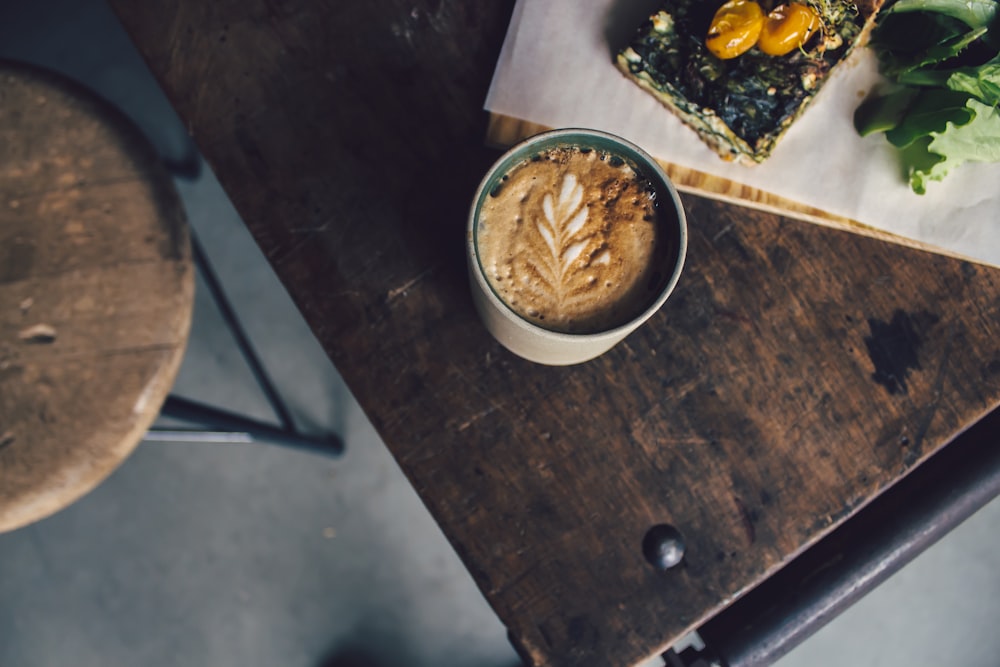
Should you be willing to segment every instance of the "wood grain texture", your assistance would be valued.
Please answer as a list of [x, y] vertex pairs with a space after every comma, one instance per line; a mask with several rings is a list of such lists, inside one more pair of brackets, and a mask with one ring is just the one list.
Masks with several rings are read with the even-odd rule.
[[193, 301], [193, 271], [182, 207], [155, 155], [125, 118], [83, 89], [53, 74], [13, 63], [0, 63], [0, 531], [14, 529], [54, 513], [94, 488], [125, 459], [154, 420], [179, 367], [187, 337]]
[[[786, 562], [1000, 402], [1000, 271], [701, 196], [684, 195], [691, 233], [688, 263], [673, 299], [650, 322], [605, 356], [581, 366], [551, 369], [519, 360], [491, 340], [472, 310], [463, 255], [466, 211], [478, 180], [498, 153], [483, 147], [487, 118], [480, 109], [513, 4], [383, 0], [367, 3], [241, 0], [132, 3], [113, 0], [113, 4], [265, 253], [364, 409], [532, 665], [629, 665], [661, 649]], [[640, 550], [645, 531], [659, 522], [679, 527], [689, 545], [683, 565], [664, 574], [648, 566]]]

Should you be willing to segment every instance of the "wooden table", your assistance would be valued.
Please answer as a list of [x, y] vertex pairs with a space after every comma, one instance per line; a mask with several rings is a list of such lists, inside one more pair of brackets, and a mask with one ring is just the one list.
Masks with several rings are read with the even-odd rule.
[[[611, 353], [579, 367], [548, 368], [517, 359], [494, 342], [476, 319], [468, 290], [463, 250], [467, 206], [477, 182], [498, 152], [485, 148], [483, 100], [512, 8], [512, 2], [231, 0], [111, 1], [269, 260], [340, 372], [499, 615], [525, 659], [536, 665], [627, 665], [662, 649], [777, 570], [999, 404], [1000, 390], [1000, 271], [874, 239], [689, 195], [684, 197], [691, 233], [688, 263], [676, 294], [659, 315]], [[683, 534], [687, 548], [683, 565], [662, 573], [643, 558], [642, 538], [656, 524], [672, 524]]]

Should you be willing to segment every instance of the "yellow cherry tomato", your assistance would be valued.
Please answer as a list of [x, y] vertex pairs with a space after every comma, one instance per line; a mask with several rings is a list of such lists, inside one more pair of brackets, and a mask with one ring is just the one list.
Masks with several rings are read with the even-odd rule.
[[790, 3], [777, 6], [768, 14], [760, 33], [757, 45], [762, 52], [774, 56], [783, 56], [800, 47], [813, 35], [820, 26], [820, 19], [813, 9], [803, 4], [797, 3]]
[[710, 25], [705, 42], [707, 49], [721, 60], [735, 58], [753, 47], [761, 33], [764, 22], [764, 14], [759, 4], [752, 0], [729, 0], [718, 9]]

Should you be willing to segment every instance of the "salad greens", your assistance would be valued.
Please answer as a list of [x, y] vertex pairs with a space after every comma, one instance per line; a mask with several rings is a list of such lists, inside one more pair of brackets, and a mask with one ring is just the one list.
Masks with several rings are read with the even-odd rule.
[[953, 169], [966, 161], [995, 162], [1000, 160], [1000, 0], [898, 0], [881, 13], [870, 42], [878, 57], [881, 71], [891, 83], [890, 88], [868, 97], [855, 112], [854, 125], [862, 136], [882, 131], [890, 143], [898, 148], [908, 171], [911, 188], [918, 194], [925, 193], [928, 182], [941, 180]]

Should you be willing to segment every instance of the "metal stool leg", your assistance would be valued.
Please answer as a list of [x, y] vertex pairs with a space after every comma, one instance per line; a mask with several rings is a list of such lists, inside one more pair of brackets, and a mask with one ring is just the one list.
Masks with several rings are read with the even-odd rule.
[[281, 428], [226, 411], [174, 396], [170, 396], [160, 412], [163, 416], [210, 428], [222, 429], [217, 431], [203, 430], [178, 430], [156, 429], [150, 431], [144, 439], [148, 441], [169, 441], [219, 443], [266, 442], [338, 456], [343, 452], [343, 444], [337, 436], [315, 437], [303, 435], [291, 429]]
[[319, 437], [305, 435], [297, 431], [292, 417], [255, 352], [246, 333], [228, 299], [193, 230], [191, 230], [192, 256], [206, 285], [253, 376], [280, 421], [279, 427], [176, 396], [170, 395], [161, 410], [163, 416], [192, 424], [205, 429], [220, 430], [152, 429], [143, 438], [147, 441], [220, 442], [266, 442], [334, 455], [343, 454], [343, 442], [334, 434]]

